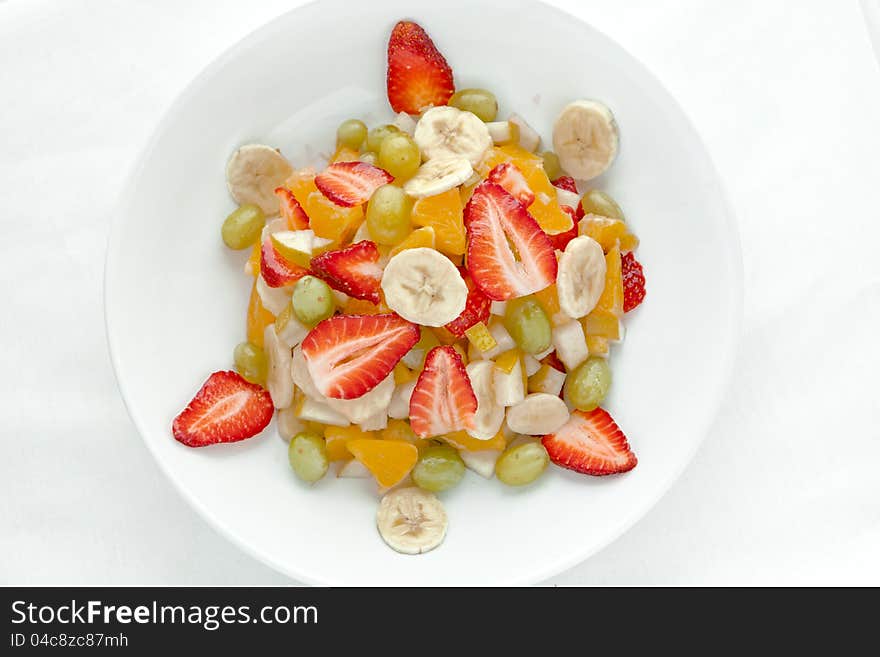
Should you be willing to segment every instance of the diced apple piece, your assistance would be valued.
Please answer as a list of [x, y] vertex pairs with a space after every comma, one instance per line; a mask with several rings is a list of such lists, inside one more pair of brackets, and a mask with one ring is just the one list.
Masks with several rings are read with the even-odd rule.
[[589, 357], [586, 340], [583, 328], [580, 322], [573, 320], [565, 324], [555, 327], [552, 331], [552, 339], [558, 357], [569, 372]]

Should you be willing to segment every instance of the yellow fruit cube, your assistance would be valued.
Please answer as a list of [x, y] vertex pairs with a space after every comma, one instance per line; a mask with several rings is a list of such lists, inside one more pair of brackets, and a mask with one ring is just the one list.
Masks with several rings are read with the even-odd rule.
[[501, 430], [492, 438], [488, 440], [482, 440], [472, 437], [464, 431], [459, 431], [441, 436], [439, 439], [458, 449], [464, 449], [468, 451], [503, 450], [506, 446], [506, 440]]
[[592, 356], [607, 357], [610, 351], [609, 344], [609, 340], [606, 338], [598, 336], [586, 335], [586, 341], [589, 353]]
[[310, 227], [318, 237], [331, 240], [334, 248], [350, 240], [364, 219], [364, 214], [361, 206], [346, 207], [338, 206], [323, 195], [319, 190], [309, 194], [303, 207], [310, 220]]
[[324, 433], [328, 458], [332, 461], [349, 459], [352, 455], [348, 450], [347, 445], [350, 440], [363, 439], [378, 439], [377, 432], [366, 432], [355, 426], [343, 427], [327, 426]]
[[398, 362], [393, 371], [395, 383], [397, 385], [401, 385], [417, 379], [419, 374], [411, 370], [401, 362]]
[[622, 338], [621, 325], [620, 319], [610, 311], [599, 308], [597, 308], [581, 320], [583, 325], [585, 334], [588, 336], [600, 337], [609, 340], [619, 341]]
[[511, 372], [521, 357], [521, 353], [520, 350], [515, 348], [508, 351], [502, 354], [495, 359], [495, 367], [507, 374]]
[[465, 331], [465, 334], [469, 341], [479, 350], [484, 353], [489, 351], [498, 345], [485, 323], [479, 322]]
[[623, 289], [621, 256], [619, 245], [615, 244], [606, 255], [606, 273], [605, 286], [596, 306], [597, 309], [608, 311], [616, 317], [621, 317], [623, 313]]

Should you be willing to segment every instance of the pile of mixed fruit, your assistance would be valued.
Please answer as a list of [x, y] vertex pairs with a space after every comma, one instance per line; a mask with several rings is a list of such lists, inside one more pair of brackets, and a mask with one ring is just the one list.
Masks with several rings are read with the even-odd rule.
[[335, 153], [323, 170], [294, 169], [276, 149], [258, 143], [241, 146], [227, 162], [227, 184], [239, 207], [223, 222], [222, 237], [228, 248], [252, 250], [244, 270], [254, 278], [247, 314], [247, 340], [234, 348], [235, 371], [214, 372], [173, 423], [173, 437], [190, 448], [242, 440], [260, 434], [277, 412], [277, 429], [288, 442], [291, 470], [305, 483], [320, 480], [335, 461], [339, 477], [374, 477], [383, 496], [376, 519], [380, 533], [392, 549], [419, 554], [437, 546], [446, 535], [446, 513], [435, 494], [457, 485], [467, 469], [515, 487], [537, 480], [550, 462], [590, 476], [629, 472], [638, 462], [620, 428], [600, 405], [610, 387], [609, 344], [623, 340], [622, 317], [645, 298], [645, 278], [633, 254], [638, 244], [617, 203], [597, 188], [580, 195], [576, 181], [590, 181], [612, 164], [618, 150], [618, 129], [610, 110], [597, 100], [576, 100], [563, 108], [553, 127], [553, 151], [539, 152], [540, 136], [517, 114], [499, 122], [496, 98], [486, 89], [455, 89], [451, 67], [422, 28], [413, 22], [398, 22], [388, 43], [387, 93], [395, 120], [371, 129], [357, 119], [339, 125]]

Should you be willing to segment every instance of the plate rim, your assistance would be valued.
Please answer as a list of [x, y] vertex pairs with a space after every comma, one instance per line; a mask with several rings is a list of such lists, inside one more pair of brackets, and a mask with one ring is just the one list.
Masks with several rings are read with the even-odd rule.
[[[744, 288], [744, 268], [738, 222], [723, 181], [710, 152], [688, 113], [645, 63], [604, 32], [581, 18], [541, 0], [519, 0], [523, 5], [531, 5], [584, 25], [606, 41], [616, 46], [631, 63], [641, 68], [645, 76], [665, 97], [683, 120], [681, 125], [695, 141], [708, 169], [708, 179], [718, 200], [724, 234], [728, 245], [725, 252], [730, 272], [731, 294], [727, 311], [726, 341], [713, 403], [706, 405], [705, 418], [695, 440], [677, 466], [657, 483], [654, 495], [634, 504], [629, 514], [601, 540], [584, 549], [575, 549], [546, 564], [510, 578], [507, 583], [514, 586], [540, 583], [587, 560], [617, 540], [650, 512], [667, 493], [690, 465], [716, 421], [724, 398], [732, 383], [732, 376], [742, 343]], [[322, 0], [312, 0], [274, 16], [227, 47], [188, 81], [164, 110], [125, 176], [111, 216], [105, 252], [102, 297], [105, 335], [114, 377], [125, 408], [139, 436], [162, 473], [181, 497], [219, 534], [246, 554], [286, 577], [308, 585], [328, 586], [334, 583], [313, 576], [289, 564], [283, 564], [235, 532], [210, 511], [173, 476], [146, 436], [146, 432], [120, 376], [120, 365], [108, 298], [111, 273], [118, 257], [118, 248], [114, 248], [121, 233], [124, 213], [119, 211], [130, 203], [137, 181], [166, 127], [190, 97], [240, 50], [270, 34], [278, 18], [322, 4]]]

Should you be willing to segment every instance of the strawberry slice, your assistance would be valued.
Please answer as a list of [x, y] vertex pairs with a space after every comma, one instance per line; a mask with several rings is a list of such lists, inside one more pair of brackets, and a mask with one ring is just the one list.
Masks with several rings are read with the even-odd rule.
[[426, 357], [424, 367], [418, 379], [410, 400], [410, 421], [412, 430], [422, 439], [472, 428], [477, 406], [477, 401], [460, 355], [452, 346], [439, 346], [432, 349]]
[[551, 184], [556, 187], [576, 194], [579, 193], [574, 179], [570, 176], [561, 176], [554, 180]]
[[464, 311], [454, 320], [445, 325], [446, 329], [455, 336], [460, 338], [465, 335], [465, 331], [479, 322], [486, 322], [490, 316], [491, 302], [476, 286], [464, 267], [458, 268], [469, 290]]
[[334, 289], [353, 297], [379, 304], [379, 292], [383, 269], [379, 264], [380, 254], [375, 242], [364, 240], [339, 250], [329, 251], [317, 256], [310, 261], [313, 274], [324, 280]]
[[400, 21], [395, 26], [390, 37], [388, 47], [387, 92], [389, 101], [394, 112], [405, 112], [411, 114], [418, 114], [424, 109], [430, 106], [446, 105], [455, 90], [452, 69], [422, 27], [411, 21]]
[[498, 184], [519, 201], [523, 206], [528, 207], [535, 201], [535, 195], [530, 188], [521, 170], [512, 163], [505, 162], [497, 165], [488, 174], [487, 179]]
[[566, 367], [558, 357], [555, 350], [544, 357], [540, 362], [549, 366], [561, 372], [566, 373]]
[[271, 242], [271, 236], [267, 234], [261, 244], [260, 272], [266, 283], [273, 288], [282, 287], [298, 280], [308, 273], [306, 269], [284, 259]]
[[250, 383], [234, 371], [217, 371], [210, 376], [187, 406], [173, 421], [172, 430], [175, 439], [190, 447], [201, 447], [212, 444], [234, 442], [250, 438], [261, 432], [270, 422], [274, 413], [274, 407], [269, 393], [259, 385]]
[[279, 187], [274, 190], [275, 195], [279, 198], [280, 212], [281, 216], [287, 223], [291, 230], [299, 230], [309, 228], [309, 218], [295, 197], [291, 190], [284, 187]]
[[631, 450], [624, 434], [608, 413], [601, 407], [589, 412], [577, 410], [573, 411], [569, 421], [554, 433], [543, 436], [542, 442], [553, 462], [561, 466], [584, 474], [600, 476], [625, 472], [633, 469], [637, 463], [637, 458]]
[[624, 312], [628, 312], [632, 310], [642, 303], [646, 295], [645, 284], [645, 278], [642, 265], [635, 258], [633, 252], [628, 252], [622, 255], [621, 262], [623, 286], [623, 308]]
[[560, 205], [561, 209], [570, 215], [573, 221], [573, 225], [571, 229], [562, 233], [547, 235], [556, 250], [564, 251], [571, 240], [578, 236], [578, 221], [575, 210], [566, 205]]
[[483, 181], [475, 190], [464, 211], [464, 221], [468, 236], [467, 267], [475, 283], [489, 299], [499, 301], [526, 295], [543, 289], [555, 281], [557, 270], [557, 261], [552, 243], [524, 206], [499, 185], [490, 181]]
[[368, 163], [357, 161], [347, 161], [332, 164], [325, 170], [315, 177], [315, 184], [325, 197], [337, 205], [347, 207], [363, 204], [369, 199], [377, 188], [393, 181], [395, 178], [382, 169]]
[[394, 314], [374, 315], [338, 315], [324, 320], [309, 332], [301, 344], [302, 352], [312, 378], [321, 394], [336, 399], [354, 399], [370, 391], [390, 374], [395, 366], [420, 338], [419, 327]]

